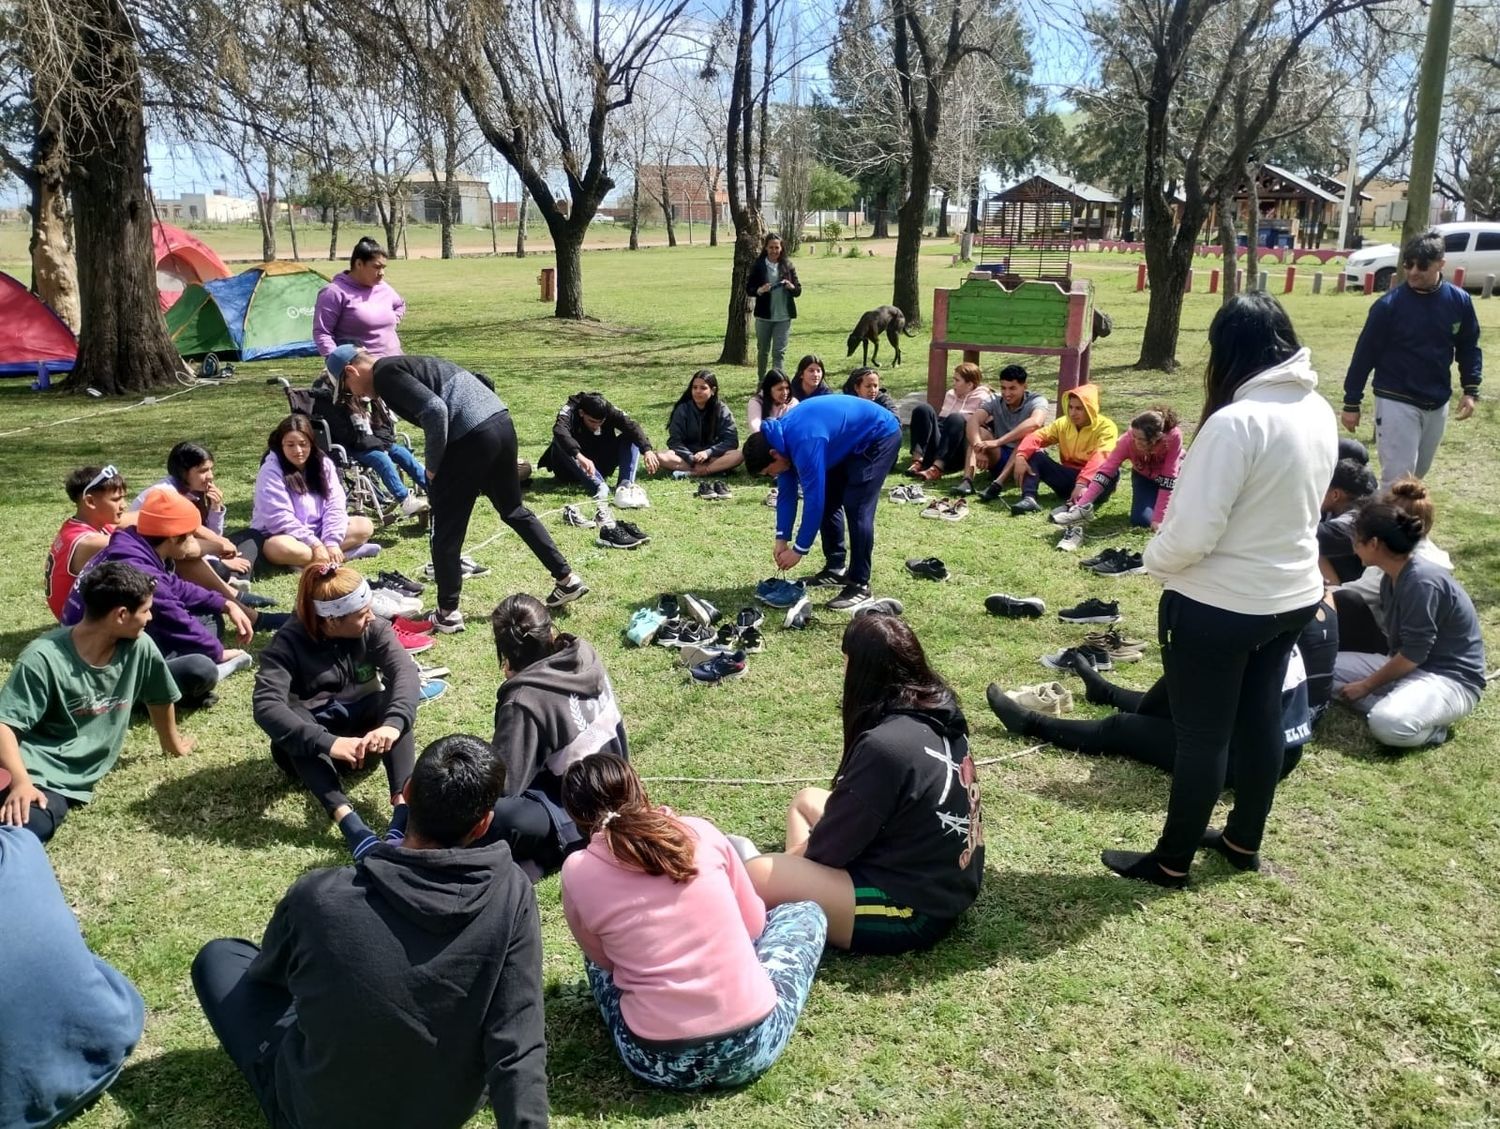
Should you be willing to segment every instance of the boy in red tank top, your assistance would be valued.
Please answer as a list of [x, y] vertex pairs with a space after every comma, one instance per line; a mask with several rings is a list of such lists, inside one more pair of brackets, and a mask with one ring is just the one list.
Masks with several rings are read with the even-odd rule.
[[44, 593], [52, 613], [60, 620], [71, 589], [87, 561], [103, 548], [125, 512], [126, 481], [112, 464], [104, 467], [87, 466], [76, 469], [65, 479], [65, 488], [70, 499], [75, 505], [75, 514], [64, 522], [49, 550], [44, 573]]

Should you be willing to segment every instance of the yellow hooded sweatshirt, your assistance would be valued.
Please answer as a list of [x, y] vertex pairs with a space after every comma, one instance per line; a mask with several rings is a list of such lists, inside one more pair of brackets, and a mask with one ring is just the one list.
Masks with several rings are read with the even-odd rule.
[[1083, 428], [1075, 427], [1064, 405], [1052, 423], [1027, 435], [1016, 450], [1019, 457], [1028, 457], [1040, 448], [1054, 445], [1058, 446], [1061, 463], [1065, 466], [1079, 468], [1079, 481], [1086, 481], [1106, 459], [1118, 441], [1118, 429], [1113, 421], [1101, 415], [1099, 409], [1099, 385], [1087, 383], [1068, 391], [1065, 396], [1075, 398], [1085, 408], [1089, 423]]

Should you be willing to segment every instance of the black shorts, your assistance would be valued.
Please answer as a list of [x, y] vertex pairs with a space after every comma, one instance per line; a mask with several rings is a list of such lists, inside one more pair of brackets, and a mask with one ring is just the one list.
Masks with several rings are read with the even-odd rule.
[[940, 919], [919, 912], [892, 899], [882, 890], [862, 880], [858, 873], [851, 869], [849, 873], [854, 886], [855, 900], [855, 915], [850, 952], [859, 954], [892, 955], [927, 948], [939, 941], [952, 929], [955, 919]]

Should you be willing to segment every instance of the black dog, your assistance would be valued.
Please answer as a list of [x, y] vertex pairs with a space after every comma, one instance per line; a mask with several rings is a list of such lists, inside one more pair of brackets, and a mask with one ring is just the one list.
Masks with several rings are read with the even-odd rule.
[[875, 363], [878, 367], [878, 354], [880, 334], [884, 332], [895, 352], [893, 366], [901, 364], [900, 336], [915, 337], [915, 332], [906, 330], [905, 316], [899, 308], [886, 304], [863, 314], [848, 338], [848, 356], [852, 356], [857, 346], [864, 344], [863, 363], [867, 367], [870, 363], [869, 348], [873, 344], [875, 348]]

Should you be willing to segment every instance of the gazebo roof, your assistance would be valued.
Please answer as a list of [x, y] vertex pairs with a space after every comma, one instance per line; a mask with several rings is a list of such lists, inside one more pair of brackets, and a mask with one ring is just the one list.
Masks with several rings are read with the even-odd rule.
[[1074, 204], [1104, 204], [1119, 203], [1118, 197], [1104, 190], [1077, 180], [1048, 172], [1040, 172], [1009, 185], [988, 198], [993, 201], [1030, 200], [1045, 198], [1068, 197]]

